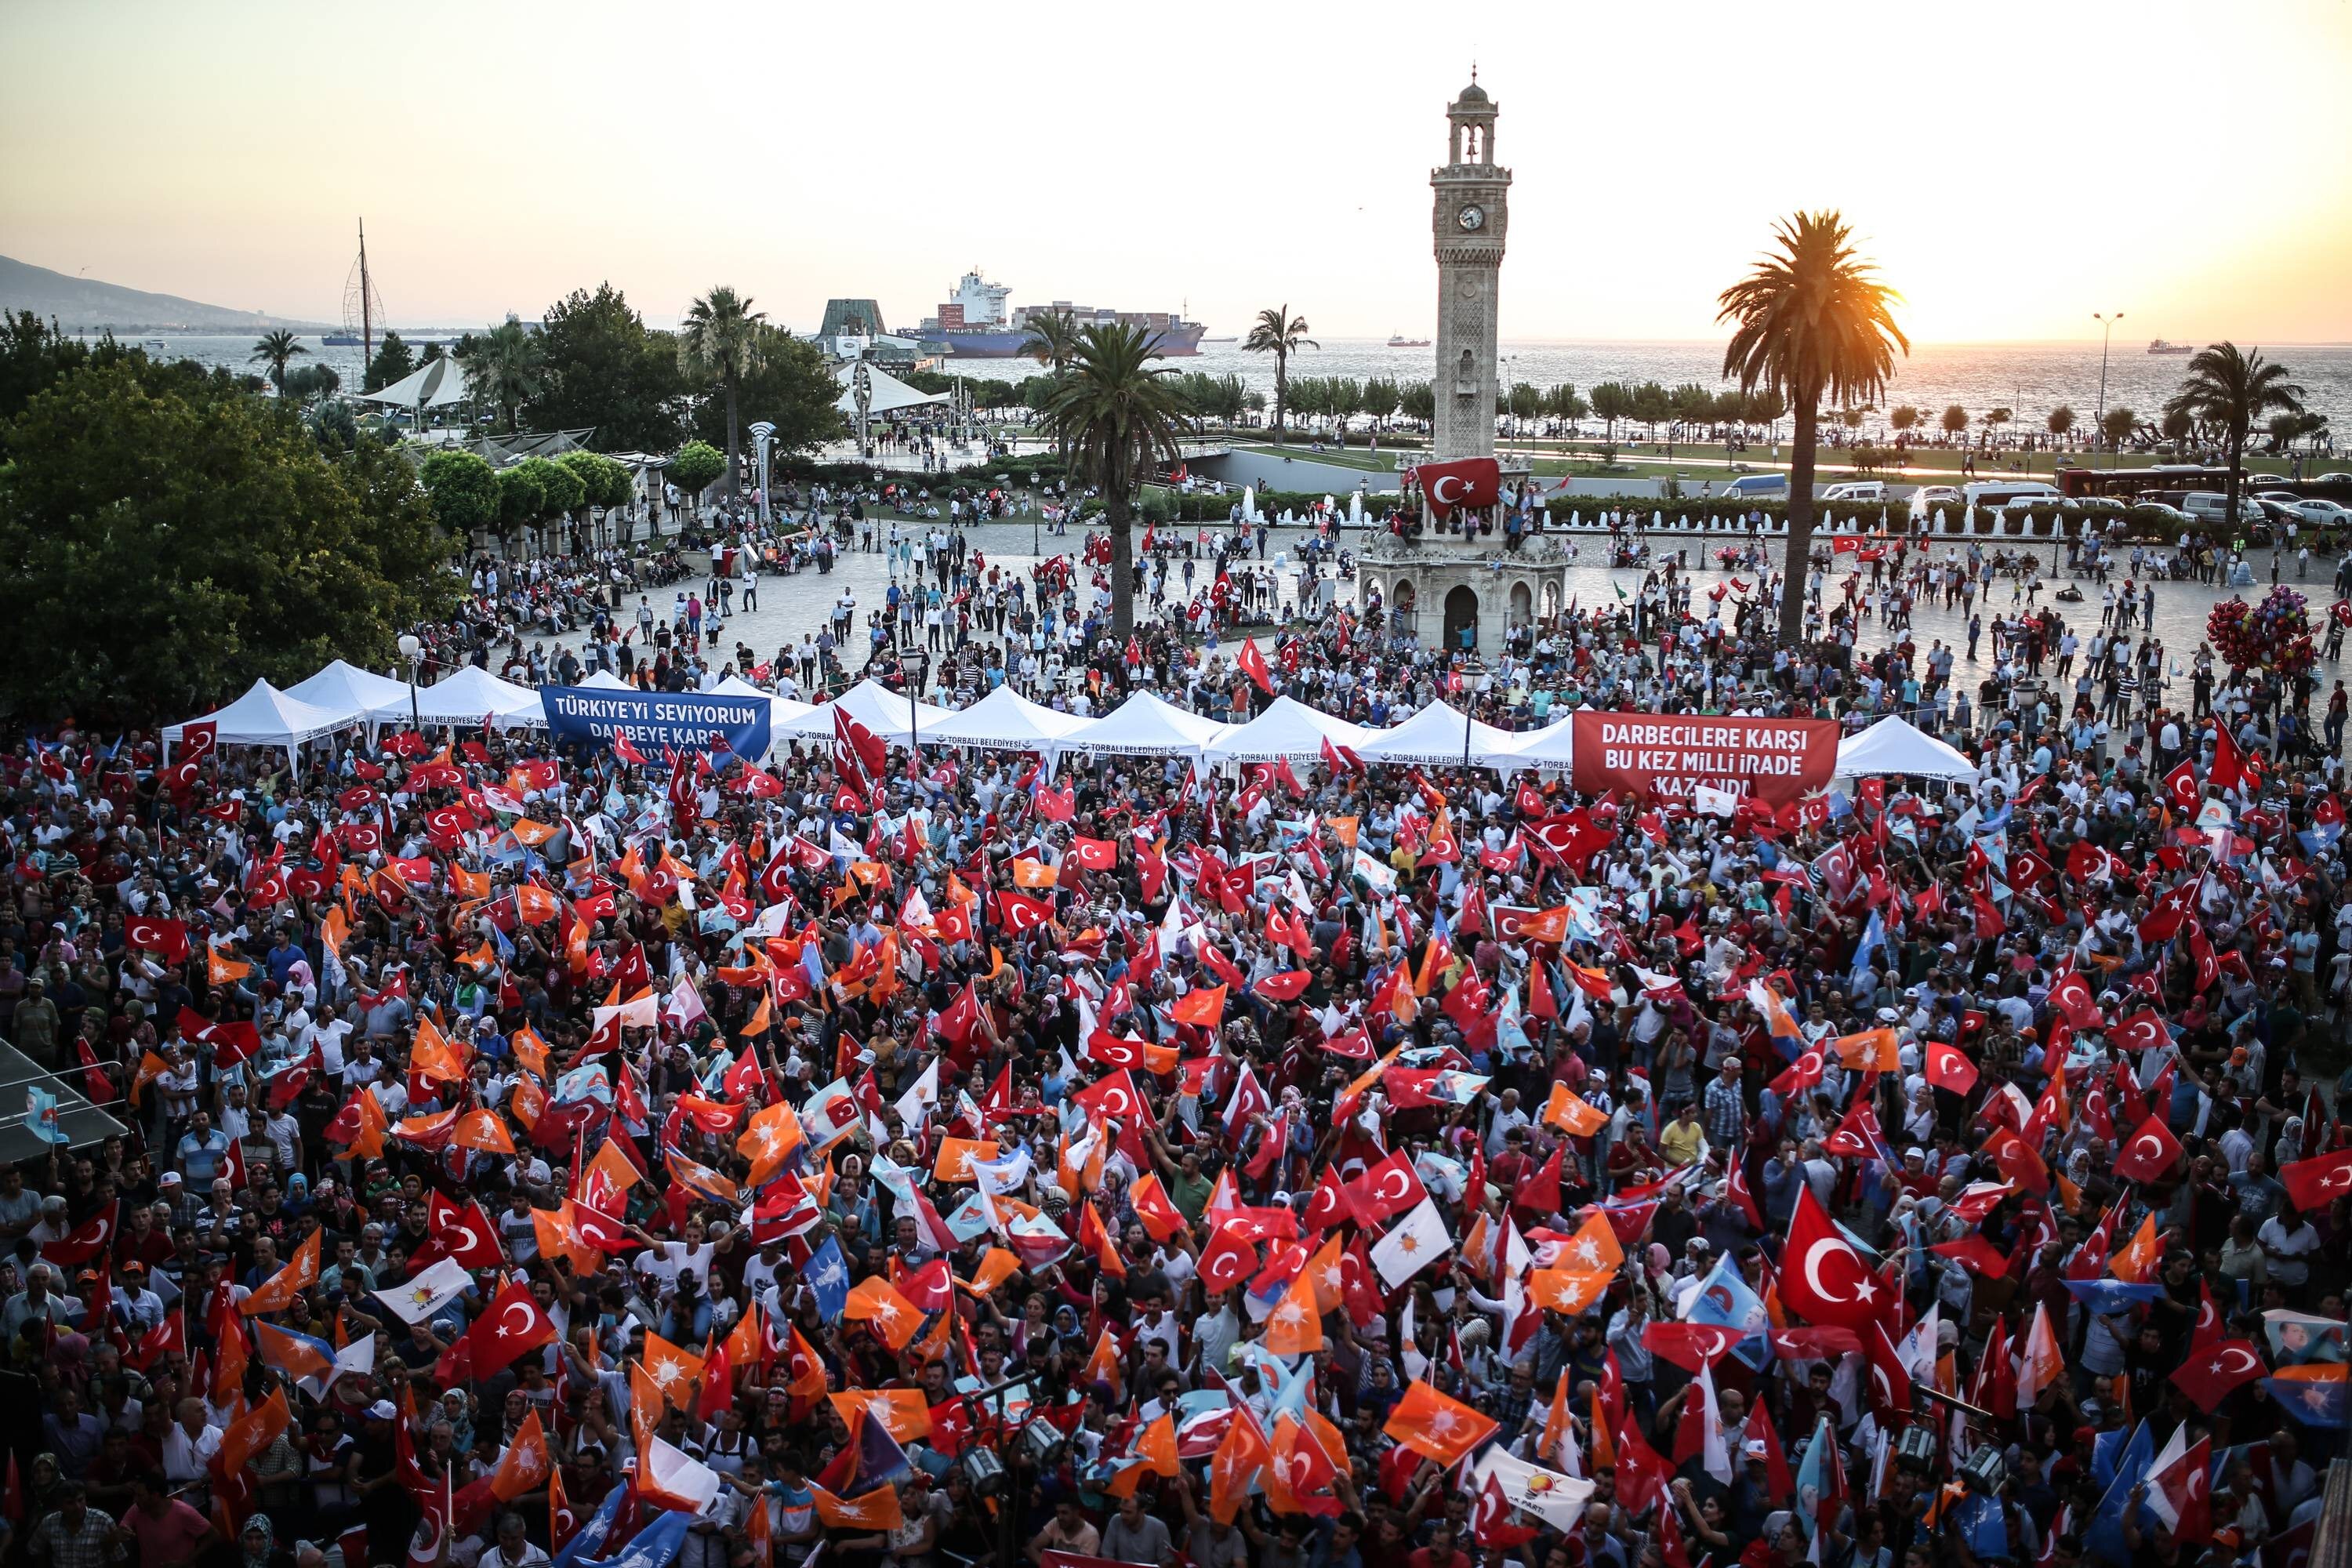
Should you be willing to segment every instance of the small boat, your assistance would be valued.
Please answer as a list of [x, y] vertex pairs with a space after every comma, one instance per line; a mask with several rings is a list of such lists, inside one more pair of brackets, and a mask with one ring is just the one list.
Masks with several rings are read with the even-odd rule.
[[1431, 340], [1420, 340], [1409, 339], [1400, 334], [1393, 334], [1385, 346], [1393, 349], [1423, 348], [1431, 346]]
[[1238, 336], [1223, 336], [1221, 337], [1204, 337], [1200, 341], [1204, 343], [1215, 343], [1219, 344], [1234, 343], [1240, 341]]
[[362, 338], [359, 333], [345, 331], [325, 333], [320, 340], [323, 346], [342, 347], [362, 346]]
[[2149, 343], [2146, 353], [2152, 355], [2186, 355], [2195, 352], [2191, 345], [2176, 343], [2158, 338]]

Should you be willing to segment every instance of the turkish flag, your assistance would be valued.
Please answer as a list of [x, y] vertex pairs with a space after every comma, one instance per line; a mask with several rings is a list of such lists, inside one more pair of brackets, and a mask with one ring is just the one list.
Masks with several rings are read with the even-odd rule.
[[1813, 1322], [1863, 1331], [1881, 1321], [1885, 1307], [1885, 1288], [1845, 1239], [1807, 1186], [1801, 1186], [1784, 1251], [1779, 1283], [1781, 1302]]
[[2104, 1022], [2104, 1016], [2087, 983], [2080, 973], [2070, 969], [2060, 976], [2049, 992], [2049, 1000], [2075, 1029], [2084, 1030], [2100, 1028]]
[[1269, 696], [1274, 692], [1267, 664], [1254, 639], [1244, 637], [1235, 657], [1236, 667], [1255, 685]]
[[1273, 1001], [1286, 1002], [1295, 1000], [1312, 980], [1312, 974], [1307, 970], [1293, 970], [1265, 976], [1255, 984], [1252, 988], [1258, 995]]
[[1936, 1041], [1929, 1044], [1927, 1065], [1927, 1076], [1932, 1086], [1964, 1095], [1974, 1087], [1979, 1078], [1978, 1068], [1966, 1053], [1954, 1045]]
[[1402, 1152], [1394, 1152], [1346, 1186], [1346, 1194], [1362, 1224], [1369, 1225], [1381, 1222], [1419, 1206], [1428, 1194], [1414, 1167], [1403, 1158]]
[[179, 921], [138, 917], [127, 921], [124, 930], [125, 945], [156, 952], [173, 963], [185, 962], [191, 950], [186, 924]]
[[1204, 1288], [1213, 1294], [1237, 1287], [1256, 1272], [1259, 1260], [1255, 1247], [1222, 1225], [1213, 1228], [1209, 1245], [1200, 1255], [1197, 1270]]
[[1109, 871], [1115, 869], [1117, 863], [1117, 847], [1113, 841], [1076, 836], [1072, 840], [1071, 854], [1086, 869], [1096, 871]]
[[531, 1349], [543, 1345], [556, 1337], [555, 1326], [530, 1293], [518, 1279], [509, 1279], [459, 1342], [467, 1347], [471, 1380], [488, 1379]]
[[2279, 1167], [2277, 1174], [2298, 1209], [2323, 1214], [2334, 1198], [2352, 1191], [2352, 1149], [2345, 1149], [2307, 1160], [2290, 1162]]
[[2182, 1147], [2159, 1115], [2151, 1115], [2137, 1128], [2113, 1163], [2113, 1171], [2118, 1175], [2136, 1182], [2151, 1182], [2169, 1172], [2181, 1156]]
[[416, 1248], [412, 1260], [419, 1265], [443, 1258], [452, 1258], [468, 1269], [504, 1268], [509, 1264], [496, 1228], [476, 1201], [460, 1207], [435, 1191], [428, 1193], [428, 1233], [426, 1240]]
[[2185, 759], [2165, 775], [2163, 783], [2167, 792], [2175, 805], [2183, 812], [2192, 811], [2199, 805], [2200, 791], [2192, 763]]
[[2169, 1377], [2203, 1411], [2210, 1415], [2228, 1394], [2245, 1384], [2266, 1374], [2269, 1370], [2255, 1344], [2243, 1339], [2221, 1340], [2192, 1353]]
[[65, 1268], [72, 1268], [84, 1264], [108, 1248], [115, 1240], [119, 1203], [113, 1200], [70, 1233], [41, 1246], [41, 1256], [47, 1261]]
[[1500, 469], [1496, 458], [1473, 458], [1441, 463], [1420, 464], [1412, 475], [1421, 488], [1433, 515], [1443, 521], [1457, 507], [1481, 508], [1495, 506], [1500, 500]]

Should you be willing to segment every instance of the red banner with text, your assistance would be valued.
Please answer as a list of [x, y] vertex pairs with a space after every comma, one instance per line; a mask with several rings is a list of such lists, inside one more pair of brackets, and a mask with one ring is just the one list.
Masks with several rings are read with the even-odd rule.
[[1704, 808], [1698, 794], [1703, 788], [1779, 806], [1826, 787], [1834, 773], [1840, 727], [1832, 721], [1748, 719], [1734, 717], [1579, 711], [1573, 715], [1571, 783], [1581, 792], [1614, 795], [1631, 790], [1644, 799]]

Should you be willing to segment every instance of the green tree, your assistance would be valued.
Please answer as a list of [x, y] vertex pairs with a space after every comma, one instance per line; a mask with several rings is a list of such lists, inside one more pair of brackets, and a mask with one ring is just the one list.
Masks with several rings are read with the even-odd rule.
[[546, 531], [550, 524], [574, 512], [585, 503], [586, 487], [576, 472], [551, 459], [534, 457], [517, 466], [529, 469], [541, 492], [541, 506], [531, 526], [539, 536], [541, 553], [547, 553]]
[[1996, 406], [1986, 411], [1981, 420], [1990, 438], [1998, 437], [1999, 428], [2012, 420], [2012, 410], [2006, 406]]
[[419, 478], [436, 516], [443, 528], [462, 542], [496, 526], [501, 499], [496, 471], [486, 458], [469, 450], [446, 450], [428, 457], [420, 468]]
[[1545, 405], [1545, 395], [1542, 390], [1529, 383], [1520, 382], [1513, 384], [1509, 389], [1507, 398], [1508, 411], [1515, 421], [1532, 420], [1542, 412]]
[[1966, 431], [1969, 422], [1969, 417], [1964, 406], [1955, 404], [1947, 406], [1940, 419], [1941, 428], [1947, 436], [1957, 438]]
[[1132, 522], [1137, 489], [1158, 462], [1174, 458], [1185, 412], [1173, 388], [1171, 369], [1151, 363], [1160, 358], [1157, 335], [1139, 326], [1115, 324], [1086, 328], [1045, 415], [1076, 465], [1104, 498], [1112, 551], [1113, 634], [1122, 641], [1132, 633], [1134, 579]]
[[1788, 413], [1788, 399], [1781, 391], [1766, 385], [1751, 389], [1742, 389], [1743, 416], [1747, 422], [1766, 426], [1771, 433], [1771, 438], [1777, 441], [1777, 422]]
[[1393, 378], [1374, 376], [1366, 380], [1363, 390], [1363, 411], [1373, 418], [1376, 429], [1383, 427], [1385, 421], [1396, 415], [1401, 400], [1400, 387]]
[[1735, 323], [1722, 374], [1746, 389], [1766, 385], [1788, 396], [1795, 419], [1781, 607], [1780, 641], [1793, 647], [1801, 637], [1805, 580], [1815, 508], [1814, 483], [1820, 408], [1824, 397], [1839, 405], [1874, 403], [1885, 393], [1897, 347], [1907, 355], [1907, 342], [1893, 320], [1892, 308], [1898, 297], [1877, 280], [1874, 268], [1856, 258], [1847, 224], [1833, 211], [1798, 215], [1775, 226], [1779, 249], [1720, 295], [1718, 320]]
[[722, 284], [689, 304], [677, 336], [681, 360], [688, 376], [707, 387], [715, 382], [723, 393], [725, 411], [725, 477], [731, 501], [740, 492], [738, 397], [744, 379], [756, 366], [763, 342], [759, 330], [765, 322], [765, 313], [752, 310], [751, 299]]
[[1670, 396], [1662, 384], [1650, 380], [1633, 389], [1629, 417], [1646, 426], [1650, 440], [1655, 441], [1657, 425], [1672, 418], [1672, 404]]
[[1030, 312], [1024, 321], [1028, 334], [1018, 351], [1056, 375], [1067, 368], [1076, 353], [1079, 332], [1071, 313], [1045, 309]]
[[366, 366], [362, 383], [362, 393], [373, 393], [396, 383], [414, 372], [416, 365], [412, 351], [396, 331], [387, 331], [373, 357]]
[[543, 389], [544, 354], [537, 337], [512, 318], [478, 334], [466, 334], [455, 353], [466, 375], [470, 396], [499, 409], [501, 427], [509, 432], [520, 429], [519, 410]]
[[554, 460], [557, 466], [568, 471], [582, 486], [582, 498], [577, 506], [594, 510], [599, 517], [598, 535], [601, 541], [601, 519], [615, 509], [626, 506], [635, 493], [631, 470], [625, 465], [603, 454], [587, 451], [572, 451]]
[[291, 331], [281, 329], [269, 331], [257, 340], [248, 356], [248, 363], [266, 366], [268, 380], [282, 395], [289, 365], [292, 358], [310, 353]]
[[1276, 362], [1274, 428], [1276, 443], [1282, 446], [1286, 437], [1286, 411], [1289, 357], [1302, 348], [1319, 348], [1319, 343], [1305, 336], [1310, 328], [1303, 317], [1292, 318], [1286, 302], [1279, 307], [1261, 310], [1242, 345], [1248, 352], [1274, 354]]
[[2301, 414], [2303, 388], [2290, 381], [2285, 366], [2265, 361], [2259, 349], [2242, 351], [2232, 342], [2225, 342], [2204, 348], [2190, 359], [2181, 389], [2166, 405], [2166, 415], [2180, 414], [2221, 433], [2229, 471], [2226, 484], [2227, 515], [2233, 521], [2238, 518], [2244, 447], [2255, 422], [2273, 413]]
[[1696, 383], [1685, 383], [1667, 395], [1673, 420], [1683, 428], [1685, 435], [1695, 434], [1698, 428], [1710, 423], [1714, 416], [1717, 401], [1713, 391]]
[[530, 465], [545, 459], [530, 459], [496, 471], [499, 502], [495, 528], [510, 555], [513, 552], [513, 542], [519, 534], [537, 525], [546, 507], [546, 491], [537, 470]]
[[1620, 419], [1631, 417], [1633, 399], [1631, 390], [1624, 383], [1612, 381], [1601, 384], [1593, 387], [1591, 396], [1591, 413], [1604, 421], [1604, 439], [1614, 440], [1614, 424]]
[[1572, 426], [1591, 413], [1590, 406], [1574, 384], [1563, 383], [1551, 387], [1546, 396], [1545, 405], [1546, 412], [1553, 416], [1569, 422]]
[[688, 443], [673, 455], [668, 464], [667, 476], [690, 500], [696, 500], [725, 472], [726, 463], [723, 455], [708, 443], [697, 440]]
[[593, 428], [592, 446], [601, 451], [667, 452], [684, 439], [687, 384], [674, 335], [649, 331], [621, 291], [605, 281], [592, 294], [578, 289], [546, 309], [539, 339], [544, 364], [540, 387], [523, 409], [530, 428], [541, 430]]
[[[150, 724], [183, 718], [237, 696], [257, 677], [287, 685], [340, 656], [362, 664], [388, 664], [400, 629], [454, 607], [449, 546], [407, 461], [371, 437], [338, 458], [325, 456], [296, 413], [222, 384], [131, 360], [75, 369], [33, 397], [0, 436], [0, 605], [22, 647], [50, 652], [0, 662], [0, 704], [25, 720]], [[91, 636], [91, 615], [103, 611], [102, 635]]]
[[[2138, 419], [2133, 409], [2119, 405], [2106, 411], [2099, 419], [2100, 432], [2109, 450], [2113, 451], [2132, 436]], [[2184, 433], [2188, 424], [2184, 415], [2181, 422]]]
[[1889, 427], [1901, 436], [1915, 428], [1920, 422], [1920, 411], [1914, 405], [1906, 404], [1895, 405], [1888, 413]]
[[1419, 423], [1424, 429], [1433, 425], [1435, 399], [1433, 384], [1426, 380], [1415, 380], [1400, 386], [1399, 393], [1399, 411], [1406, 417]]
[[[793, 338], [787, 331], [761, 322], [754, 334], [750, 367], [740, 383], [737, 400], [744, 425], [764, 420], [775, 426], [772, 449], [780, 456], [807, 451], [846, 434], [848, 423], [835, 406], [843, 391], [815, 344]], [[696, 407], [688, 429], [690, 436], [716, 446], [724, 446], [730, 430], [722, 401], [707, 398]]]
[[2076, 421], [2076, 416], [2071, 406], [2062, 404], [2052, 410], [2045, 417], [2045, 428], [2053, 440], [2063, 440], [2073, 429]]
[[330, 365], [312, 364], [294, 368], [286, 373], [279, 384], [280, 395], [299, 404], [307, 403], [333, 395], [341, 387], [340, 375]]

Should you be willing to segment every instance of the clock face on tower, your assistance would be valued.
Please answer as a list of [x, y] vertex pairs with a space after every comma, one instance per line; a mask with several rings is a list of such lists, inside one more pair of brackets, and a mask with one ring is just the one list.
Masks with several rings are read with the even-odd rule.
[[1463, 205], [1456, 216], [1459, 226], [1465, 232], [1475, 232], [1483, 226], [1486, 216], [1479, 205], [1474, 203]]

